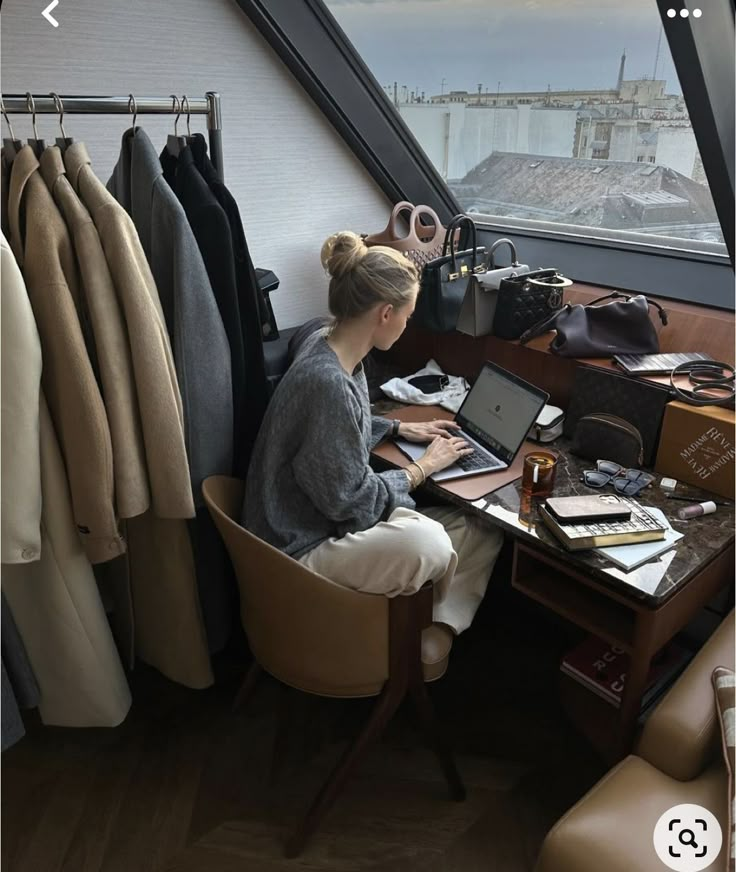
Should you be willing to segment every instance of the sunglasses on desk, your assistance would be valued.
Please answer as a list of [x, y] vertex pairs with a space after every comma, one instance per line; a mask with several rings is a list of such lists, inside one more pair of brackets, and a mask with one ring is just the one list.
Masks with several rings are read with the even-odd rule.
[[596, 470], [587, 470], [583, 472], [582, 479], [587, 487], [600, 488], [612, 483], [617, 493], [627, 496], [635, 496], [642, 490], [647, 487], [655, 480], [655, 476], [642, 470], [632, 469], [627, 469], [614, 462], [599, 459], [596, 463]]

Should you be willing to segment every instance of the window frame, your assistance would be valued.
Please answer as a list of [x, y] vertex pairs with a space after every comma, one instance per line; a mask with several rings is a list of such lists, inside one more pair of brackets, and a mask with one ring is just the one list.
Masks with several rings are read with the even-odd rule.
[[[322, 0], [235, 0], [393, 203], [403, 199], [432, 206], [444, 222], [463, 209], [351, 42]], [[668, 249], [665, 255], [661, 246], [598, 239], [581, 228], [580, 235], [537, 229], [479, 215], [475, 218], [483, 245], [508, 234], [516, 241], [521, 260], [531, 266], [553, 265], [581, 282], [639, 292], [730, 310], [735, 309], [733, 268], [728, 257]], [[699, 56], [693, 39], [683, 45], [682, 35], [670, 39], [671, 23], [665, 14], [670, 0], [657, 0], [694, 128], [697, 120], [702, 135], [696, 137], [711, 191], [720, 192], [716, 206], [725, 236], [729, 178], [728, 151], [711, 143], [711, 136], [723, 134], [713, 117], [714, 103], [702, 100], [702, 89], [708, 85], [707, 77], [689, 74], [687, 65]], [[731, 227], [733, 223], [733, 183], [730, 187]], [[674, 58], [675, 51], [683, 52], [686, 60]], [[728, 5], [730, 0], [711, 1]]]

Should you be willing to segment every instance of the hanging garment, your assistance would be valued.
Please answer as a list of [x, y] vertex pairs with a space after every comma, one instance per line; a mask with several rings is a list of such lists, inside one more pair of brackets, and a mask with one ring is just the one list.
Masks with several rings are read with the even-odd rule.
[[[0, 242], [2, 280], [1, 299], [2, 406], [3, 410], [2, 446], [4, 475], [8, 461], [17, 455], [24, 465], [23, 487], [42, 494], [42, 500], [28, 504], [21, 489], [9, 495], [19, 498], [2, 507], [3, 542], [10, 540], [21, 527], [15, 514], [23, 513], [23, 531], [34, 525], [33, 542], [40, 542], [40, 551], [20, 551], [21, 562], [2, 565], [2, 589], [26, 650], [40, 691], [39, 710], [44, 723], [65, 726], [114, 726], [121, 722], [130, 707], [130, 694], [90, 566], [75, 528], [69, 486], [54, 427], [42, 392], [39, 396], [41, 348], [26, 285], [4, 238]], [[12, 374], [11, 357], [36, 375], [25, 377], [26, 394], [6, 390]], [[20, 440], [37, 431], [35, 462], [30, 453], [21, 450]], [[32, 408], [39, 419], [35, 425], [29, 424], [28, 408]], [[10, 482], [4, 480], [4, 492]], [[19, 484], [11, 479], [13, 489]]]
[[130, 586], [133, 597], [135, 650], [139, 657], [172, 680], [196, 689], [214, 683], [199, 603], [192, 550], [184, 520], [195, 514], [184, 436], [183, 409], [170, 342], [155, 281], [131, 217], [94, 174], [85, 145], [78, 142], [68, 147], [63, 157], [70, 181], [89, 211], [100, 236], [127, 327], [138, 394], [152, 497], [152, 508], [142, 516], [127, 521], [128, 562], [107, 564], [107, 582], [118, 588]]
[[96, 350], [102, 393], [111, 435], [116, 506], [119, 518], [129, 518], [142, 514], [151, 505], [144, 446], [127, 332], [98, 233], [87, 210], [79, 199], [66, 176], [61, 151], [57, 146], [48, 146], [40, 157], [41, 173], [67, 225], [79, 266], [82, 303], [89, 314], [92, 337]]
[[11, 247], [24, 276], [41, 343], [44, 361], [42, 382], [68, 475], [75, 523], [86, 553], [92, 563], [107, 561], [124, 552], [125, 544], [118, 530], [114, 502], [112, 447], [105, 409], [86, 349], [79, 318], [80, 300], [77, 268], [67, 228], [39, 172], [39, 164], [30, 146], [25, 145], [12, 163], [8, 209]]
[[245, 478], [253, 447], [267, 406], [269, 393], [264, 359], [263, 338], [272, 328], [268, 305], [258, 285], [255, 272], [248, 248], [237, 202], [223, 182], [207, 154], [206, 140], [202, 134], [195, 134], [191, 139], [190, 147], [197, 167], [224, 211], [229, 223], [233, 248], [241, 332], [243, 339], [245, 366], [245, 404], [246, 412], [243, 424], [243, 444], [235, 449], [235, 475]]
[[165, 148], [160, 157], [164, 178], [176, 195], [183, 208], [199, 248], [222, 320], [230, 349], [233, 413], [233, 453], [237, 458], [243, 443], [243, 420], [247, 411], [245, 395], [246, 369], [234, 264], [234, 257], [230, 227], [226, 216], [195, 164], [191, 149], [185, 146], [176, 157]]
[[[40, 448], [38, 423], [42, 361], [36, 323], [14, 257], [4, 236], [0, 240], [0, 251], [2, 271], [2, 291], [1, 308], [2, 338], [0, 371], [2, 379], [1, 392], [1, 467], [0, 554], [4, 563], [23, 563], [38, 559], [41, 546], [39, 519], [41, 512], [41, 487], [39, 469]], [[22, 293], [10, 284], [17, 273], [16, 280], [21, 283]]]
[[182, 403], [170, 343], [156, 286], [131, 218], [94, 174], [86, 148], [82, 142], [75, 142], [65, 151], [64, 160], [69, 180], [90, 214], [99, 235], [126, 327], [136, 387], [136, 394], [144, 441], [153, 512], [160, 518], [189, 518], [195, 515], [185, 444]]
[[[246, 374], [231, 234], [227, 217], [195, 165], [191, 149], [185, 146], [176, 157], [165, 148], [160, 157], [165, 179], [176, 195], [183, 208], [199, 248], [228, 339], [231, 361], [233, 416], [233, 452], [236, 464], [246, 448], [243, 426], [247, 412], [245, 391]], [[237, 614], [236, 586], [222, 540], [206, 508], [199, 508], [196, 523], [190, 525], [200, 598], [210, 652], [214, 653], [223, 649], [231, 633], [233, 616]]]
[[10, 166], [5, 157], [4, 149], [0, 161], [0, 224], [2, 233], [6, 238], [9, 236], [8, 217], [8, 202], [9, 184]]
[[107, 188], [131, 215], [153, 274], [171, 339], [178, 380], [182, 395], [187, 446], [195, 505], [202, 506], [201, 481], [209, 475], [229, 472], [232, 468], [232, 452], [233, 416], [230, 353], [222, 320], [215, 301], [204, 264], [182, 206], [165, 180], [158, 156], [149, 138], [141, 128], [133, 128], [124, 133], [120, 155]]
[[20, 712], [20, 708], [28, 709], [37, 707], [39, 700], [39, 688], [28, 659], [26, 651], [8, 606], [3, 595], [0, 608], [1, 618], [0, 646], [2, 653], [2, 696], [0, 709], [2, 722], [1, 747], [5, 750], [20, 739], [26, 733]]

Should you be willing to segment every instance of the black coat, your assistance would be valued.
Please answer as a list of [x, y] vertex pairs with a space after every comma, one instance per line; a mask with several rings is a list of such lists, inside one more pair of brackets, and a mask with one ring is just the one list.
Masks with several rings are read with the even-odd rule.
[[246, 365], [235, 269], [235, 258], [229, 220], [196, 166], [191, 148], [185, 147], [176, 157], [165, 148], [160, 158], [166, 180], [176, 194], [183, 207], [201, 253], [224, 326], [230, 348], [232, 377], [234, 469], [237, 475], [242, 473], [243, 451], [249, 455], [244, 425], [248, 410], [246, 387]]
[[208, 156], [205, 138], [202, 134], [194, 134], [190, 145], [196, 165], [228, 219], [233, 247], [241, 329], [245, 351], [247, 415], [244, 425], [245, 442], [249, 459], [268, 401], [268, 391], [263, 348], [263, 337], [276, 326], [272, 324], [267, 302], [259, 288], [249, 251], [237, 203], [225, 185]]

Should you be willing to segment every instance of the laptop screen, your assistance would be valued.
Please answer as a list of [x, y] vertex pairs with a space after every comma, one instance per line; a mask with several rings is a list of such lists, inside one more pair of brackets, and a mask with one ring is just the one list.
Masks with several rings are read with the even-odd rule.
[[495, 455], [508, 464], [512, 462], [528, 432], [548, 398], [548, 394], [500, 367], [486, 362], [457, 415], [456, 420], [466, 431], [475, 437]]

